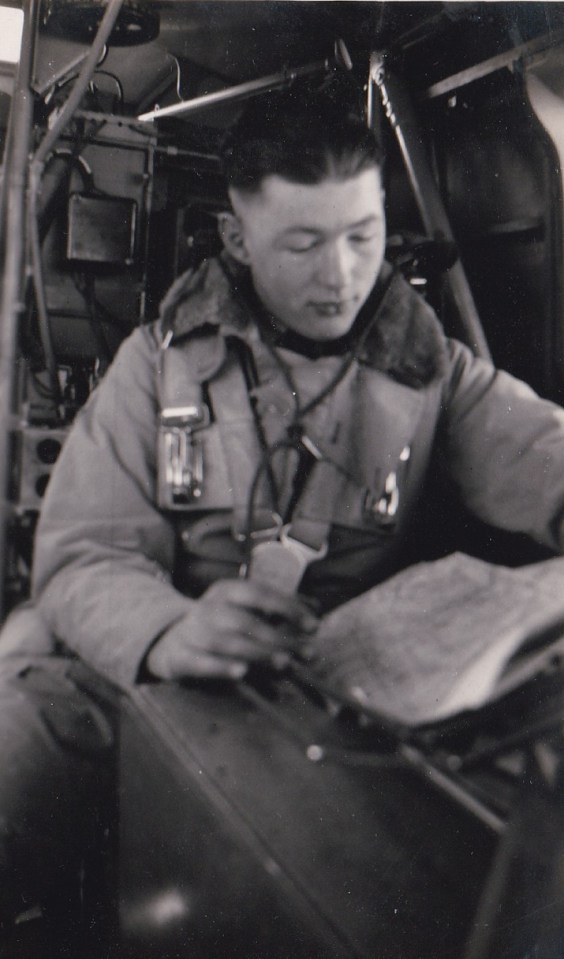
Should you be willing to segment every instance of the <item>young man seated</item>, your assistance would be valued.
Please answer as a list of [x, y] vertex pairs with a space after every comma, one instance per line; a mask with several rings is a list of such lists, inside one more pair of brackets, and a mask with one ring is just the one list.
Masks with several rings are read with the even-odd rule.
[[461, 499], [481, 520], [507, 531], [519, 531], [559, 552], [564, 544], [564, 412], [446, 336], [432, 310], [384, 260], [386, 230], [379, 147], [362, 119], [339, 110], [324, 94], [295, 91], [252, 100], [227, 139], [222, 157], [231, 207], [218, 219], [225, 252], [175, 282], [155, 323], [138, 328], [123, 345], [103, 381], [77, 418], [49, 485], [37, 534], [33, 582], [33, 608], [14, 613], [0, 641], [0, 730], [2, 765], [0, 788], [0, 899], [7, 917], [44, 898], [57, 875], [78, 852], [100, 791], [101, 770], [111, 771], [116, 690], [144, 681], [175, 681], [188, 677], [240, 680], [253, 663], [284, 667], [291, 657], [307, 658], [319, 615], [390, 576], [408, 562], [426, 478], [440, 456]]

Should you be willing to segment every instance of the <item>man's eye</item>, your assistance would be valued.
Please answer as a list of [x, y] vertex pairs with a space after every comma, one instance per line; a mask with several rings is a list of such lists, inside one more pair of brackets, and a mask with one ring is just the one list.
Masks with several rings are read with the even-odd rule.
[[356, 244], [362, 245], [363, 244], [367, 244], [374, 241], [376, 239], [376, 235], [372, 234], [367, 235], [363, 234], [355, 234], [350, 236], [350, 241]]
[[316, 241], [306, 242], [308, 243], [296, 244], [296, 243], [287, 246], [287, 250], [292, 253], [305, 253], [313, 249], [316, 245]]

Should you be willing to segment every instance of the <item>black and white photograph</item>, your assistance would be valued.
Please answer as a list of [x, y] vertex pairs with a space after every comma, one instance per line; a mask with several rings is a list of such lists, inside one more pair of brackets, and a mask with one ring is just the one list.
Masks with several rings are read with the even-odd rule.
[[564, 959], [564, 2], [528, 0], [0, 0], [0, 959]]

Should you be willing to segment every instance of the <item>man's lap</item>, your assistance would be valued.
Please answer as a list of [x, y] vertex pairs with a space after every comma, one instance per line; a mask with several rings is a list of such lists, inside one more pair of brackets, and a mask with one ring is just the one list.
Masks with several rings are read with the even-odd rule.
[[55, 654], [46, 634], [31, 635], [35, 627], [42, 629], [34, 610], [24, 606], [10, 617], [0, 637], [0, 753], [2, 765], [0, 780], [0, 910], [17, 912], [28, 907], [35, 897], [42, 898], [60, 882], [65, 884], [70, 869], [80, 858], [83, 845], [104, 817], [100, 810], [112, 797], [113, 767], [118, 698], [115, 690], [82, 662]]

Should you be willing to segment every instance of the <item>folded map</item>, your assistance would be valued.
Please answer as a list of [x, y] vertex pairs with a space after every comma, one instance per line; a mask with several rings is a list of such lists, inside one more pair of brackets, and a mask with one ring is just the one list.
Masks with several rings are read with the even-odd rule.
[[316, 657], [311, 676], [326, 692], [357, 704], [392, 721], [411, 726], [443, 720], [467, 709], [478, 709], [524, 679], [544, 656], [543, 645], [550, 638], [552, 654], [564, 654], [564, 556], [515, 569], [491, 564], [458, 552], [438, 561], [415, 565], [330, 612], [322, 621], [315, 640]]

